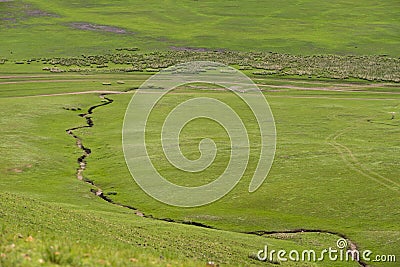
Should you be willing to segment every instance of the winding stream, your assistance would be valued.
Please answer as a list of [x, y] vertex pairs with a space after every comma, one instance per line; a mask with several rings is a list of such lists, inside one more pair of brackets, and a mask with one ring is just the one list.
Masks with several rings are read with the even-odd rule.
[[[92, 152], [91, 149], [85, 146], [79, 136], [75, 135], [74, 131], [85, 128], [90, 128], [94, 126], [94, 123], [91, 116], [96, 108], [99, 108], [113, 103], [115, 101], [110, 98], [106, 97], [107, 93], [98, 95], [102, 99], [102, 103], [90, 107], [86, 112], [78, 115], [86, 120], [86, 125], [70, 128], [65, 131], [76, 140], [76, 146], [84, 152], [77, 160], [78, 166], [76, 174], [77, 179], [91, 185], [90, 191], [97, 196], [111, 204], [132, 210], [138, 216], [156, 220], [169, 222], [173, 223], [193, 225], [194, 226], [218, 230], [223, 230], [202, 223], [189, 221], [177, 220], [169, 218], [156, 218], [151, 215], [147, 215], [134, 207], [113, 201], [110, 197], [104, 194], [102, 189], [91, 180], [84, 177], [83, 173], [87, 166], [86, 158], [90, 156]], [[265, 236], [279, 234], [313, 233], [317, 233], [330, 234], [346, 240], [348, 245], [348, 249], [353, 250], [358, 250], [356, 243], [352, 241], [344, 234], [326, 230], [312, 229], [293, 229], [295, 230], [279, 231], [263, 231], [265, 230], [258, 231], [242, 232], [243, 234], [247, 234], [261, 236]], [[357, 262], [361, 266], [365, 267], [369, 265], [360, 259], [355, 259], [354, 262]]]

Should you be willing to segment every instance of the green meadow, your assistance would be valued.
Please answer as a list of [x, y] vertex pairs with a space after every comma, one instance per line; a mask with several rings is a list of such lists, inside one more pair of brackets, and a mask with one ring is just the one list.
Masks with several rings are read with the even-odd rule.
[[15, 59], [49, 56], [68, 56], [105, 53], [123, 47], [137, 47], [143, 51], [162, 50], [185, 47], [247, 51], [270, 51], [295, 54], [387, 54], [393, 56], [400, 56], [399, 45], [400, 23], [398, 19], [399, 2], [394, 0], [376, 2], [371, 0], [355, 1], [314, 1], [298, 0], [280, 1], [276, 0], [263, 2], [255, 1], [147, 1], [145, 5], [142, 1], [71, 1], [50, 1], [36, 0], [22, 1], [0, 1], [0, 20], [1, 30], [0, 57]]
[[[400, 259], [400, 74], [400, 26], [398, 1], [310, 1], [300, 0], [278, 1], [86, 1], [0, 0], [0, 266], [287, 266], [397, 266]], [[259, 126], [249, 107], [233, 92], [212, 84], [195, 83], [183, 85], [167, 93], [154, 107], [147, 121], [145, 135], [148, 155], [157, 171], [167, 180], [178, 185], [192, 187], [204, 185], [216, 180], [226, 169], [231, 156], [230, 137], [220, 124], [208, 118], [196, 118], [185, 125], [179, 135], [181, 151], [188, 160], [196, 160], [202, 155], [198, 145], [205, 138], [213, 139], [217, 148], [216, 157], [208, 168], [199, 172], [186, 172], [175, 167], [165, 155], [161, 141], [161, 131], [166, 118], [180, 103], [201, 97], [216, 99], [230, 106], [241, 119], [248, 132], [250, 149], [249, 162], [239, 183], [227, 194], [216, 202], [193, 208], [174, 207], [158, 201], [145, 193], [129, 172], [123, 153], [122, 131], [126, 109], [142, 83], [164, 67], [191, 60], [214, 60], [228, 64], [246, 74], [261, 90], [273, 113], [277, 133], [276, 153], [269, 175], [257, 191], [249, 193], [248, 188], [258, 162], [261, 146]], [[330, 260], [327, 254], [323, 260], [286, 261], [277, 257], [278, 250], [316, 251], [317, 255], [328, 248], [337, 249], [338, 239], [346, 239], [345, 250], [371, 251], [370, 260]], [[276, 254], [264, 262], [256, 254], [266, 246]]]
[[[400, 95], [389, 90], [387, 94], [374, 91], [357, 92], [305, 91], [314, 81], [286, 80], [286, 86], [300, 81], [298, 88], [264, 93], [274, 113], [278, 133], [277, 151], [273, 167], [263, 186], [254, 193], [248, 193], [247, 189], [257, 157], [257, 128], [251, 114], [235, 94], [206, 87], [202, 91], [189, 85], [171, 92], [158, 103], [150, 117], [148, 143], [149, 154], [158, 170], [170, 181], [181, 185], [194, 186], [207, 183], [216, 178], [224, 168], [229, 151], [225, 131], [208, 120], [196, 119], [184, 128], [181, 136], [183, 153], [193, 159], [199, 156], [198, 142], [205, 135], [211, 135], [218, 146], [218, 155], [212, 168], [202, 173], [186, 174], [172, 167], [163, 155], [157, 132], [167, 113], [178, 103], [196, 97], [209, 97], [223, 101], [235, 109], [245, 122], [254, 143], [249, 165], [244, 176], [234, 190], [219, 201], [199, 208], [177, 208], [163, 204], [146, 195], [133, 180], [126, 166], [122, 152], [121, 131], [125, 110], [134, 92], [108, 95], [114, 102], [93, 111], [94, 127], [74, 131], [93, 152], [88, 158], [84, 177], [91, 180], [114, 202], [132, 206], [151, 219], [137, 216], [134, 211], [110, 204], [89, 192], [95, 187], [76, 179], [77, 158], [83, 153], [76, 146], [74, 139], [64, 131], [69, 128], [86, 124], [78, 114], [101, 102], [98, 93], [44, 96], [49, 93], [48, 84], [32, 82], [32, 78], [21, 77], [12, 97], [7, 89], [11, 85], [1, 84], [0, 91], [7, 93], [1, 97], [2, 121], [2, 178], [1, 183], [2, 251], [5, 256], [1, 259], [5, 267], [17, 263], [34, 266], [41, 262], [74, 266], [99, 265], [162, 265], [203, 266], [208, 261], [214, 261], [224, 266], [269, 265], [253, 259], [252, 255], [267, 244], [273, 248], [302, 250], [313, 248], [318, 251], [335, 245], [338, 235], [310, 233], [282, 234], [258, 236], [245, 233], [257, 231], [285, 232], [294, 229], [309, 229], [327, 231], [344, 235], [361, 249], [369, 249], [377, 253], [391, 255], [399, 252], [399, 213], [396, 209], [399, 201], [398, 150], [399, 119], [391, 120], [389, 112], [399, 108]], [[143, 76], [125, 75], [125, 84], [117, 84], [108, 75], [102, 75], [97, 82], [87, 82], [94, 77], [83, 77], [80, 83], [68, 81], [68, 77], [57, 77], [54, 82], [55, 94], [95, 90], [125, 91], [136, 84]], [[107, 77], [113, 82], [111, 86], [101, 86], [100, 78]], [[188, 225], [194, 221], [216, 229], [209, 229]], [[343, 263], [339, 266], [357, 266], [355, 262]], [[330, 262], [317, 262], [318, 266], [330, 266]], [[285, 266], [296, 263], [280, 263]], [[268, 79], [259, 83], [267, 84]]]

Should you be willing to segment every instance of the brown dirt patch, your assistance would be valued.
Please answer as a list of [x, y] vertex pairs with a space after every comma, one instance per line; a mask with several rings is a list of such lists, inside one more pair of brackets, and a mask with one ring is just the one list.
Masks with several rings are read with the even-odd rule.
[[45, 11], [37, 9], [29, 9], [29, 8], [25, 10], [25, 14], [30, 17], [59, 17], [59, 16], [55, 14], [49, 13]]
[[105, 25], [101, 25], [89, 23], [81, 22], [75, 22], [68, 24], [72, 27], [76, 29], [83, 30], [94, 31], [109, 32], [119, 34], [125, 34], [129, 33], [127, 30], [113, 26]]

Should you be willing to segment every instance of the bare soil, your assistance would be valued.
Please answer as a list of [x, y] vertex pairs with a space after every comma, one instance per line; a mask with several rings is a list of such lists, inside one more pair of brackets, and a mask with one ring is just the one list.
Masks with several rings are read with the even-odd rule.
[[68, 24], [72, 27], [76, 29], [83, 30], [94, 31], [109, 32], [119, 34], [125, 34], [129, 33], [127, 30], [113, 26], [105, 25], [101, 25], [83, 22], [76, 22]]

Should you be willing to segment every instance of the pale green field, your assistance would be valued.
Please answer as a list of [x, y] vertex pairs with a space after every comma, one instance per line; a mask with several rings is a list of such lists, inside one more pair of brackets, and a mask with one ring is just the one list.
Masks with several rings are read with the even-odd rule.
[[[77, 159], [82, 153], [64, 129], [85, 124], [78, 114], [90, 106], [100, 103], [100, 98], [95, 94], [29, 97], [49, 93], [48, 83], [31, 83], [32, 78], [11, 78], [25, 83], [11, 85], [0, 83], [2, 118], [2, 140], [1, 219], [3, 227], [1, 252], [8, 256], [1, 259], [4, 266], [20, 263], [35, 266], [41, 258], [48, 263], [102, 265], [131, 265], [134, 258], [138, 266], [166, 264], [189, 266], [204, 266], [206, 261], [213, 260], [225, 266], [261, 264], [247, 257], [267, 244], [280, 249], [322, 249], [334, 245], [338, 236], [308, 233], [264, 238], [240, 233], [255, 231], [283, 231], [295, 229], [311, 229], [335, 232], [345, 235], [361, 249], [369, 249], [377, 253], [398, 255], [400, 242], [399, 213], [396, 208], [399, 202], [398, 162], [400, 145], [398, 141], [400, 119], [391, 120], [388, 112], [399, 109], [400, 97], [397, 93], [305, 91], [314, 81], [301, 81], [299, 88], [265, 93], [275, 116], [278, 135], [277, 153], [272, 170], [263, 186], [255, 193], [249, 194], [247, 189], [255, 164], [257, 149], [253, 150], [249, 167], [237, 187], [220, 201], [203, 207], [187, 209], [174, 208], [156, 201], [144, 193], [136, 184], [128, 172], [122, 153], [121, 130], [125, 109], [133, 93], [109, 95], [115, 102], [95, 110], [93, 116], [95, 127], [74, 131], [91, 150], [84, 176], [93, 181], [114, 201], [132, 206], [155, 218], [202, 223], [220, 230], [211, 230], [139, 217], [130, 210], [114, 206], [90, 193], [91, 186], [76, 179]], [[171, 167], [161, 154], [158, 136], [150, 137], [150, 150], [156, 157], [156, 167], [173, 182], [192, 185], [209, 182], [220, 173], [227, 155], [224, 132], [215, 127], [207, 128], [209, 121], [197, 120], [186, 128], [182, 135], [183, 151], [194, 158], [198, 153], [199, 130], [214, 137], [220, 149], [215, 166], [206, 172], [189, 176]], [[157, 129], [168, 111], [183, 100], [203, 96], [220, 99], [239, 111], [253, 135], [257, 136], [251, 116], [232, 93], [221, 91], [178, 89], [163, 99], [152, 115], [152, 128]], [[122, 85], [102, 86], [100, 81], [104, 76], [82, 78], [81, 82], [68, 82], [69, 77], [58, 77], [53, 84], [54, 93], [94, 90], [124, 90], [138, 83], [142, 77], [133, 75], [118, 76], [128, 82]], [[293, 86], [301, 80], [281, 80], [279, 83]], [[62, 258], [52, 258], [53, 249], [62, 254]], [[82, 111], [68, 111], [63, 108], [80, 107]], [[317, 266], [331, 266], [329, 262], [319, 262]], [[30, 235], [34, 237], [34, 242], [24, 241]], [[268, 79], [259, 82], [270, 84]], [[386, 263], [380, 266], [396, 266]], [[17, 248], [10, 249], [13, 242]], [[19, 232], [24, 238], [17, 238]], [[251, 141], [257, 143], [257, 137]]]
[[[355, 54], [359, 55], [386, 54], [396, 57], [400, 55], [399, 45], [400, 25], [398, 18], [399, 2], [394, 0], [377, 2], [369, 0], [355, 1], [310, 1], [300, 0], [278, 1], [220, 1], [153, 1], [144, 3], [140, 1], [80, 1], [76, 2], [32, 0], [16, 0], [11, 2], [0, 2], [0, 25], [2, 40], [0, 44], [0, 58], [19, 59], [33, 57], [56, 56], [70, 56], [83, 54], [97, 54], [113, 51], [120, 47], [137, 47], [144, 51], [172, 49], [171, 47], [187, 47], [249, 51], [270, 51], [295, 54]], [[97, 28], [100, 26], [109, 26], [109, 28]]]
[[[398, 1], [308, 1], [304, 0], [240, 1], [87, 1], [0, 0], [0, 266], [277, 266], [397, 266], [400, 259], [400, 66], [400, 5]], [[213, 138], [219, 151], [212, 165], [202, 172], [188, 173], [175, 168], [165, 157], [160, 139], [161, 127], [169, 112], [184, 101], [200, 97], [218, 99], [233, 108], [243, 121], [250, 138], [250, 159], [243, 177], [234, 189], [217, 202], [194, 208], [178, 208], [164, 204], [147, 195], [133, 179], [125, 162], [122, 145], [122, 129], [125, 111], [136, 89], [158, 70], [178, 63], [195, 60], [217, 61], [237, 68], [250, 77], [262, 90], [275, 118], [277, 134], [277, 149], [272, 169], [262, 186], [253, 194], [247, 190], [257, 163], [260, 146], [260, 133], [254, 117], [247, 106], [234, 93], [222, 90], [214, 85], [191, 84], [172, 91], [159, 101], [150, 116], [146, 131], [147, 148], [155, 168], [172, 183], [188, 186], [198, 186], [215, 180], [224, 170], [230, 157], [229, 137], [221, 126], [207, 119], [195, 119], [184, 127], [180, 135], [180, 146], [185, 156], [192, 160], [200, 157], [199, 142], [205, 137]], [[337, 239], [345, 237], [349, 248], [372, 251], [372, 260], [379, 256], [394, 257], [387, 262], [319, 261], [288, 262], [275, 258], [265, 263], [256, 259], [256, 253], [267, 245], [270, 250], [322, 250], [337, 247]], [[79, 180], [79, 159], [84, 155], [72, 133], [92, 152], [84, 160], [83, 180]], [[100, 95], [105, 94], [114, 102], [94, 109], [88, 120], [79, 115], [106, 101]], [[67, 129], [85, 126], [92, 121], [94, 127], [84, 127], [67, 133]]]

